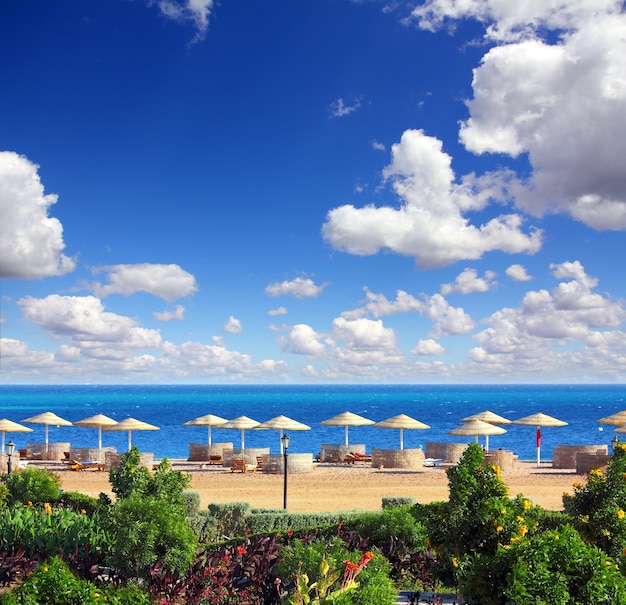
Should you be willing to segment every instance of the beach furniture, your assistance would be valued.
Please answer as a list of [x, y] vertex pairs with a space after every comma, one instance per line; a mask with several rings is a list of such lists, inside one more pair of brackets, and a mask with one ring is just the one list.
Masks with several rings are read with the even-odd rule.
[[423, 466], [432, 467], [439, 466], [443, 463], [443, 459], [439, 458], [425, 458], [422, 462]]
[[94, 469], [100, 471], [104, 471], [106, 466], [98, 461], [90, 461], [92, 460], [85, 461], [81, 461], [73, 459], [70, 464], [70, 470], [75, 471], [81, 471], [90, 469]]
[[344, 462], [354, 464], [357, 462], [361, 462], [371, 464], [373, 456], [357, 452], [349, 452], [344, 459]]
[[244, 473], [249, 472], [255, 472], [257, 467], [256, 465], [252, 464], [247, 464], [244, 459], [233, 459], [232, 464], [230, 469], [231, 473], [238, 472]]

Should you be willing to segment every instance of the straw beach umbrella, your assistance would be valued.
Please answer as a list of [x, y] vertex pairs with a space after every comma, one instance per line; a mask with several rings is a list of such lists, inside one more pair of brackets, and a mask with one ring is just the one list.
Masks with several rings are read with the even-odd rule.
[[353, 413], [347, 411], [326, 420], [320, 422], [321, 425], [328, 426], [345, 426], [345, 445], [349, 445], [348, 431], [350, 426], [363, 426], [376, 424], [373, 420], [368, 419]]
[[216, 415], [208, 414], [183, 423], [183, 426], [204, 426], [208, 427], [208, 447], [209, 453], [211, 450], [211, 445], [212, 441], [211, 436], [211, 430], [213, 426], [219, 426], [227, 422], [227, 420]]
[[403, 429], [415, 429], [419, 430], [432, 428], [430, 426], [404, 414], [400, 414], [374, 424], [375, 427], [380, 428], [384, 428], [399, 429], [400, 433], [400, 449], [404, 450], [403, 435]]
[[45, 425], [45, 444], [46, 452], [48, 448], [49, 425], [53, 425], [58, 427], [63, 426], [72, 426], [72, 423], [51, 412], [46, 412], [21, 421], [24, 422]]
[[538, 413], [513, 421], [513, 424], [532, 426], [536, 427], [537, 464], [538, 468], [540, 465], [541, 435], [541, 426], [548, 427], [566, 426], [568, 423], [542, 413]]
[[280, 454], [283, 454], [283, 447], [282, 442], [283, 430], [295, 431], [304, 430], [310, 430], [311, 427], [298, 421], [294, 420], [283, 415], [279, 415], [254, 427], [254, 430], [262, 430], [266, 429], [275, 430], [279, 430], [279, 434]]
[[74, 425], [89, 428], [98, 428], [98, 448], [102, 448], [102, 429], [116, 425], [117, 421], [102, 414], [100, 414], [75, 422]]
[[128, 451], [130, 451], [132, 444], [132, 432], [136, 430], [160, 430], [158, 427], [145, 422], [129, 417], [111, 426], [104, 428], [105, 431], [128, 431]]
[[[460, 420], [465, 423], [474, 420], [480, 420], [487, 423], [496, 425], [499, 424], [511, 424], [512, 421], [499, 415], [487, 410], [483, 412], [477, 413]], [[489, 450], [489, 436], [487, 433], [486, 438], [485, 450], [488, 452]]]
[[15, 432], [32, 432], [32, 429], [24, 426], [20, 424], [7, 419], [2, 419], [0, 422], [0, 433], [2, 434], [1, 447], [1, 452], [5, 452], [5, 433], [8, 432], [12, 433]]
[[[474, 419], [463, 423], [462, 425], [447, 432], [451, 435], [462, 436], [474, 436], [477, 443], [479, 435], [484, 435], [487, 439], [489, 435], [497, 435], [507, 433], [506, 429], [502, 428], [481, 420]], [[488, 441], [485, 448], [488, 452]]]
[[597, 421], [603, 424], [616, 425], [622, 425], [626, 424], [626, 410], [622, 411], [600, 419]]
[[235, 429], [241, 431], [241, 449], [243, 454], [245, 450], [245, 430], [255, 429], [260, 423], [246, 416], [241, 416], [216, 426], [219, 429]]

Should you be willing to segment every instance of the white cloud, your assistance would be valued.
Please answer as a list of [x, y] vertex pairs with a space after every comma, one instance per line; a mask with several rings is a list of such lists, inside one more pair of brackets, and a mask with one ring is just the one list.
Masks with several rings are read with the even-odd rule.
[[223, 327], [222, 330], [224, 333], [233, 334], [238, 334], [242, 332], [242, 326], [241, 321], [233, 316], [230, 316], [228, 320]]
[[160, 345], [161, 339], [158, 331], [139, 328], [136, 320], [106, 311], [98, 298], [92, 296], [80, 297], [55, 295], [39, 299], [28, 296], [19, 300], [18, 304], [23, 312], [25, 319], [36, 324], [55, 339], [68, 339], [85, 351], [95, 352], [99, 349], [111, 347], [133, 349], [156, 347]]
[[45, 194], [38, 172], [38, 166], [32, 163], [25, 157], [10, 151], [2, 151], [0, 158], [0, 278], [34, 279], [67, 274], [75, 269], [75, 261], [61, 253], [65, 248], [62, 225], [59, 220], [48, 215], [49, 208], [58, 201], [55, 194]]
[[365, 318], [361, 318], [353, 320], [348, 320], [340, 316], [333, 321], [332, 337], [334, 341], [340, 341], [344, 343], [345, 347], [355, 350], [384, 350], [396, 348], [396, 336], [393, 329], [384, 327], [382, 320], [372, 320]]
[[210, 15], [214, 5], [214, 0], [149, 0], [149, 4], [157, 4], [160, 11], [166, 18], [181, 22], [191, 22], [195, 27], [197, 32], [194, 41], [202, 40], [205, 36], [208, 29]]
[[467, 294], [479, 292], [487, 292], [495, 285], [495, 281], [496, 274], [491, 271], [486, 271], [483, 278], [479, 278], [476, 270], [467, 268], [460, 274], [456, 278], [454, 283], [441, 285], [441, 294], [445, 295], [454, 294]]
[[352, 105], [347, 105], [341, 97], [338, 100], [332, 103], [329, 107], [329, 114], [331, 118], [343, 117], [352, 113], [359, 109], [361, 106], [361, 102], [358, 98]]
[[125, 296], [129, 296], [138, 292], [145, 292], [161, 298], [168, 302], [190, 295], [197, 291], [197, 286], [195, 277], [175, 264], [159, 264], [142, 263], [138, 264], [124, 264], [100, 267], [94, 269], [94, 273], [106, 272], [109, 280], [108, 284], [102, 285], [98, 282], [91, 284], [94, 294], [100, 297], [105, 297], [114, 294], [121, 294]]
[[521, 282], [533, 280], [532, 276], [528, 275], [526, 268], [522, 265], [518, 264], [513, 264], [508, 267], [505, 272], [507, 276], [508, 276], [514, 281]]
[[[470, 358], [478, 362], [504, 364], [513, 370], [516, 362], [523, 359], [530, 366], [543, 365], [550, 368], [554, 356], [573, 360], [577, 354], [580, 359], [594, 357], [594, 363], [599, 364], [598, 355], [609, 355], [609, 343], [623, 343], [625, 334], [621, 328], [626, 318], [626, 310], [622, 304], [614, 302], [591, 290], [597, 285], [597, 280], [587, 275], [579, 261], [551, 266], [556, 278], [572, 280], [559, 283], [551, 292], [546, 290], [528, 291], [518, 309], [505, 308], [498, 311], [485, 321], [491, 326], [474, 337], [481, 346], [470, 351]], [[552, 349], [560, 347], [568, 347], [568, 343], [582, 345], [582, 349], [558, 354]], [[611, 365], [606, 364], [604, 370]]]
[[419, 27], [426, 30], [435, 31], [445, 26], [452, 25], [455, 20], [474, 19], [486, 24], [486, 37], [500, 41], [508, 41], [534, 35], [539, 28], [562, 30], [568, 30], [576, 27], [599, 14], [619, 13], [622, 4], [620, 0], [526, 0], [522, 2], [511, 2], [499, 0], [426, 0], [414, 9], [411, 14], [411, 19], [417, 21]]
[[433, 356], [440, 355], [446, 353], [446, 349], [439, 343], [432, 339], [420, 339], [417, 345], [411, 352], [412, 354], [420, 356]]
[[280, 338], [279, 342], [283, 351], [288, 351], [292, 353], [314, 357], [323, 355], [326, 347], [320, 341], [322, 336], [314, 331], [311, 327], [305, 324], [297, 324], [288, 329], [288, 334]]
[[325, 283], [318, 286], [309, 278], [303, 278], [299, 277], [290, 281], [276, 282], [268, 285], [265, 289], [265, 294], [271, 297], [276, 297], [286, 295], [292, 296], [298, 299], [311, 298], [317, 297], [329, 284]]
[[358, 209], [351, 205], [342, 206], [329, 211], [322, 235], [334, 248], [356, 255], [372, 255], [384, 249], [415, 258], [416, 265], [421, 268], [440, 267], [461, 260], [480, 258], [486, 252], [498, 250], [510, 253], [536, 253], [541, 247], [542, 233], [536, 229], [525, 235], [521, 230], [523, 220], [519, 214], [501, 215], [478, 227], [474, 226], [463, 215], [463, 211], [483, 209], [488, 201], [483, 187], [493, 188], [493, 182], [485, 183], [478, 179], [455, 185], [450, 156], [442, 151], [441, 141], [424, 134], [422, 130], [406, 130], [400, 142], [392, 147], [393, 162], [383, 170], [385, 179], [391, 181], [396, 193], [402, 201], [400, 208], [367, 206]]
[[181, 305], [177, 305], [174, 311], [154, 312], [153, 313], [154, 318], [160, 321], [168, 322], [171, 321], [179, 321], [184, 319], [185, 307]]
[[383, 144], [377, 141], [373, 141], [372, 144], [372, 148], [375, 150], [382, 151], [386, 151], [386, 146]]
[[283, 306], [268, 311], [268, 315], [273, 316], [279, 316], [284, 315], [288, 313], [287, 309]]

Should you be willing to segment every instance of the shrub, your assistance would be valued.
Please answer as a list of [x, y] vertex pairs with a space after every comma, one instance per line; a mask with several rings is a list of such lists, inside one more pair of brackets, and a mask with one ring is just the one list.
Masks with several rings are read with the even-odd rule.
[[198, 514], [200, 510], [201, 499], [199, 493], [195, 491], [186, 491], [182, 493], [183, 502], [185, 506], [187, 516], [193, 516]]
[[160, 560], [165, 569], [172, 571], [184, 571], [191, 565], [197, 545], [197, 539], [187, 523], [182, 510], [154, 497], [135, 494], [117, 502], [109, 509], [106, 521], [106, 525], [110, 538], [110, 544], [107, 559], [117, 574], [125, 581], [137, 578], [149, 580], [150, 574], [150, 566]]
[[243, 536], [246, 531], [246, 517], [249, 515], [251, 508], [249, 503], [241, 502], [235, 502], [231, 503], [223, 503], [221, 504], [211, 503], [207, 506], [210, 513], [216, 520], [216, 533], [221, 538], [225, 538], [239, 536]]
[[80, 513], [90, 515], [97, 511], [100, 508], [101, 504], [98, 499], [79, 492], [65, 491], [60, 495], [57, 505], [58, 506]]
[[4, 480], [9, 493], [7, 499], [7, 504], [11, 506], [17, 503], [21, 503], [26, 505], [30, 502], [34, 504], [55, 503], [59, 497], [59, 480], [58, 476], [44, 469], [33, 467], [28, 467], [24, 470], [5, 475]]
[[382, 497], [382, 508], [385, 509], [389, 507], [406, 506], [410, 506], [416, 504], [416, 498], [411, 496], [396, 496], [392, 497]]
[[200, 510], [197, 514], [186, 517], [187, 522], [200, 544], [208, 544], [217, 541], [217, 519], [207, 510]]
[[591, 469], [586, 485], [574, 484], [574, 496], [565, 495], [563, 499], [565, 511], [572, 516], [577, 528], [586, 539], [597, 545], [606, 553], [614, 557], [624, 557], [625, 562], [626, 537], [626, 443], [618, 443], [614, 448], [614, 453], [604, 474], [600, 469]]
[[[345, 580], [359, 568], [359, 564], [363, 562], [363, 553], [356, 551], [350, 552], [340, 540], [336, 538], [329, 543], [322, 541], [314, 541], [305, 545], [303, 541], [297, 540], [290, 546], [284, 548], [280, 554], [280, 560], [274, 572], [288, 585], [292, 585], [295, 589], [285, 602], [292, 604], [306, 603], [307, 599], [316, 596], [316, 588], [323, 585], [325, 594], [333, 593], [333, 603], [337, 605], [390, 605], [396, 602], [397, 592], [389, 577], [389, 564], [383, 556], [369, 553], [367, 565], [362, 566], [356, 579], [357, 585], [351, 590], [337, 594]], [[325, 602], [320, 599], [318, 603]]]
[[0, 605], [97, 605], [103, 602], [113, 605], [150, 605], [152, 602], [148, 595], [136, 588], [120, 589], [109, 587], [102, 589], [88, 581], [77, 578], [69, 569], [65, 563], [58, 558], [51, 558], [42, 564], [18, 587], [10, 593], [0, 597]]

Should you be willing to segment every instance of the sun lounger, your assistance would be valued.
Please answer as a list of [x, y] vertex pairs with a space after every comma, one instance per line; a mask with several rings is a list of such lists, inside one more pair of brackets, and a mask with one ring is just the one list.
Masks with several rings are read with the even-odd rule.
[[435, 466], [439, 466], [443, 463], [443, 459], [429, 458], [427, 458], [422, 461], [423, 466], [428, 466], [432, 467]]
[[80, 461], [73, 459], [70, 464], [70, 470], [75, 471], [81, 471], [90, 469], [94, 469], [100, 471], [104, 471], [106, 466], [98, 461]]
[[244, 473], [249, 472], [256, 472], [257, 466], [253, 464], [246, 464], [245, 460], [239, 459], [233, 459], [231, 467], [231, 472], [240, 472]]
[[222, 455], [216, 454], [214, 455], [210, 455], [208, 463], [210, 465], [223, 465], [223, 460]]
[[372, 463], [372, 456], [355, 452], [351, 452], [345, 456], [344, 462], [354, 464], [357, 462]]

